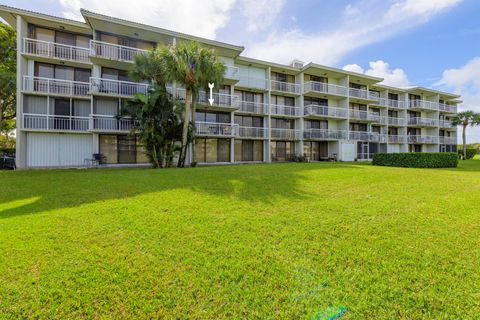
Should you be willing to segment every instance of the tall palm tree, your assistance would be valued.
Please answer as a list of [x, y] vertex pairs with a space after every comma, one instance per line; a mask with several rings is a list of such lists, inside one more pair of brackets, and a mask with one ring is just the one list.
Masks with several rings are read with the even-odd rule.
[[480, 125], [480, 114], [473, 111], [465, 111], [463, 112], [457, 113], [452, 119], [451, 121], [452, 125], [457, 125], [455, 126], [461, 125], [463, 129], [462, 134], [463, 149], [462, 150], [463, 159], [465, 160], [466, 158], [466, 129], [469, 125], [472, 126]]
[[185, 98], [184, 119], [182, 134], [182, 142], [178, 164], [179, 167], [184, 167], [188, 145], [188, 138], [190, 122], [194, 119], [196, 106], [195, 102], [198, 98], [200, 90], [208, 88], [208, 83], [214, 83], [217, 88], [223, 81], [223, 76], [225, 69], [224, 64], [218, 60], [218, 58], [214, 51], [201, 46], [196, 42], [185, 42], [173, 46], [160, 48], [158, 53], [161, 60], [165, 64], [166, 78], [168, 82], [175, 82], [183, 86], [186, 92]]

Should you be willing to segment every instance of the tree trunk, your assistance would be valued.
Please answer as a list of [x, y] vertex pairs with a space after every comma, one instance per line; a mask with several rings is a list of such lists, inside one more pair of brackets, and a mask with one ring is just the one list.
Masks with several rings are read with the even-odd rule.
[[463, 156], [463, 160], [466, 160], [466, 130], [467, 124], [463, 124], [462, 138], [463, 142], [463, 151], [462, 149]]
[[184, 167], [185, 165], [185, 161], [187, 152], [188, 144], [187, 145], [188, 137], [188, 129], [190, 120], [191, 110], [192, 96], [192, 92], [189, 88], [188, 90], [187, 88], [186, 93], [185, 107], [184, 114], [184, 119], [182, 135], [182, 143], [180, 156], [179, 161], [179, 167]]
[[[196, 142], [195, 135], [195, 131], [193, 132], [192, 147], [192, 158], [194, 162], [196, 158], [196, 150], [195, 146]], [[194, 121], [196, 114], [196, 104], [195, 102], [197, 97], [193, 97], [192, 95], [192, 118]]]

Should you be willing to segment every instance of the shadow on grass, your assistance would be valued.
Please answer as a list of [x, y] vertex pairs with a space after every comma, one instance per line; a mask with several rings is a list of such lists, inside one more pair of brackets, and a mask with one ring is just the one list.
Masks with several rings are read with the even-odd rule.
[[307, 193], [299, 188], [301, 180], [305, 178], [310, 170], [347, 169], [361, 169], [362, 165], [355, 163], [281, 163], [277, 164], [240, 165], [158, 170], [141, 168], [119, 169], [59, 170], [31, 170], [0, 173], [0, 219], [58, 209], [78, 206], [99, 201], [115, 199], [123, 199], [154, 192], [182, 189], [218, 196], [230, 196], [252, 202], [271, 203], [281, 198], [301, 199], [309, 197]]

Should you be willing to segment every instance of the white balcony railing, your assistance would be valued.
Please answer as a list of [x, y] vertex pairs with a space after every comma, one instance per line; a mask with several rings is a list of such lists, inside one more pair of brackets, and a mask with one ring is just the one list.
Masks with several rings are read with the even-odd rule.
[[300, 85], [295, 83], [291, 83], [273, 80], [271, 80], [271, 90], [274, 91], [278, 91], [285, 92], [289, 93], [300, 94]]
[[268, 86], [267, 85], [267, 80], [264, 78], [258, 78], [245, 76], [241, 75], [239, 78], [239, 82], [235, 85], [238, 87], [243, 87], [257, 89], [266, 90]]
[[388, 135], [375, 132], [354, 131], [350, 131], [349, 134], [349, 139], [351, 140], [355, 140], [373, 142], [387, 142], [387, 136]]
[[400, 109], [404, 109], [405, 107], [405, 101], [399, 100], [388, 99], [387, 102], [388, 107], [393, 108]]
[[200, 136], [217, 136], [232, 137], [237, 135], [239, 130], [238, 129], [239, 126], [236, 124], [225, 123], [207, 122], [201, 122], [197, 121], [195, 124], [196, 134]]
[[439, 104], [435, 102], [423, 100], [409, 100], [408, 104], [408, 108], [413, 109], [422, 109], [435, 110], [439, 110]]
[[96, 93], [115, 96], [121, 96], [130, 97], [135, 95], [139, 93], [146, 94], [148, 90], [149, 86], [148, 84], [132, 82], [124, 81], [113, 80], [102, 78], [96, 78], [90, 77], [90, 93]]
[[90, 130], [96, 131], [109, 132], [130, 132], [133, 128], [133, 120], [126, 118], [119, 118], [115, 116], [99, 115], [90, 115]]
[[347, 137], [347, 131], [343, 130], [318, 129], [308, 129], [304, 130], [304, 138], [307, 139], [318, 139], [333, 140], [337, 140], [346, 139]]
[[65, 96], [84, 96], [88, 95], [89, 89], [89, 83], [57, 79], [39, 77], [27, 76], [23, 76], [23, 89], [24, 91], [58, 95]]
[[439, 136], [439, 143], [442, 144], [447, 144], [456, 145], [457, 143], [457, 138], [455, 137]]
[[435, 144], [439, 143], [439, 138], [438, 136], [422, 135], [408, 135], [407, 138], [408, 139], [408, 143], [420, 143], [431, 144]]
[[388, 99], [382, 98], [377, 98], [379, 99], [374, 99], [376, 100], [372, 103], [370, 104], [375, 105], [376, 105], [380, 106], [385, 107], [388, 105]]
[[338, 85], [321, 82], [312, 81], [308, 81], [304, 83], [304, 92], [310, 92], [310, 91], [328, 94], [331, 94], [341, 96], [347, 96], [347, 87]]
[[94, 40], [90, 40], [90, 52], [91, 56], [94, 56], [112, 60], [128, 62], [132, 62], [135, 60], [135, 56], [146, 53], [147, 50], [140, 49], [132, 47], [125, 46]]
[[238, 127], [238, 136], [244, 138], [260, 138], [262, 139], [267, 138], [268, 129], [261, 127], [249, 127], [242, 126]]
[[457, 106], [455, 105], [450, 105], [442, 103], [440, 103], [439, 106], [439, 110], [443, 112], [453, 113], [457, 113]]
[[225, 66], [224, 78], [236, 80], [238, 81], [240, 79], [239, 72], [239, 68], [237, 67], [226, 65]]
[[455, 128], [456, 126], [452, 124], [453, 123], [449, 120], [439, 120], [439, 126], [443, 128]]
[[70, 61], [75, 61], [85, 63], [90, 63], [89, 54], [89, 48], [80, 47], [61, 44], [53, 42], [44, 41], [35, 39], [25, 38], [23, 40], [23, 53], [42, 57], [53, 58]]
[[380, 115], [380, 114], [368, 111], [358, 110], [354, 110], [350, 109], [349, 112], [349, 117], [352, 119], [363, 120], [375, 122], [384, 122], [386, 125], [386, 118], [381, 116]]
[[89, 127], [89, 117], [68, 116], [56, 115], [36, 114], [32, 114], [24, 113], [22, 120], [22, 128], [25, 129], [39, 130], [62, 131], [82, 131], [80, 132], [88, 131]]
[[397, 126], [405, 126], [406, 124], [406, 120], [405, 118], [393, 117], [388, 117], [388, 125]]
[[351, 88], [349, 88], [349, 96], [352, 97], [367, 100], [379, 100], [379, 94], [376, 92], [371, 92], [367, 90], [363, 89]]
[[[218, 107], [231, 108], [237, 109], [239, 106], [239, 98], [237, 95], [233, 95], [220, 93], [212, 93], [212, 97], [214, 100], [213, 105]], [[198, 94], [197, 103], [210, 105], [209, 101], [210, 94], [204, 91], [200, 91]], [[186, 90], [182, 88], [177, 88], [177, 98], [181, 99], [185, 99], [186, 95]]]
[[439, 121], [436, 119], [427, 118], [417, 117], [410, 117], [412, 118], [408, 118], [407, 124], [409, 125], [413, 125], [431, 127], [436, 127], [439, 125]]
[[293, 106], [277, 105], [270, 105], [270, 114], [275, 115], [292, 116], [296, 117], [301, 116], [301, 109], [302, 108]]
[[402, 143], [406, 143], [407, 141], [407, 137], [404, 135], [388, 135], [388, 142], [391, 143], [396, 143], [398, 144]]
[[273, 139], [288, 140], [299, 140], [301, 139], [301, 135], [300, 130], [290, 129], [275, 128], [271, 128], [271, 138]]
[[240, 101], [239, 103], [239, 107], [238, 111], [240, 111], [246, 113], [263, 114], [267, 114], [268, 112], [268, 106], [267, 104], [258, 102]]
[[308, 105], [304, 107], [304, 115], [309, 116], [319, 116], [335, 118], [347, 118], [347, 109], [345, 108], [339, 108], [326, 106], [312, 105]]

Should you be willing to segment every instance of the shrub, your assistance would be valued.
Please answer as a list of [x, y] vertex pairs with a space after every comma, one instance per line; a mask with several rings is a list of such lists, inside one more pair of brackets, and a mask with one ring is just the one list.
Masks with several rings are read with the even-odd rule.
[[378, 153], [374, 155], [372, 164], [379, 166], [407, 167], [414, 168], [436, 168], [457, 167], [458, 163], [457, 153]]
[[15, 148], [0, 148], [0, 155], [5, 154], [10, 154], [15, 155]]
[[[477, 149], [473, 149], [467, 148], [466, 151], [466, 159], [473, 159], [473, 158], [477, 153], [478, 152]], [[461, 157], [463, 157], [463, 151], [461, 147], [458, 151], [458, 155]]]

